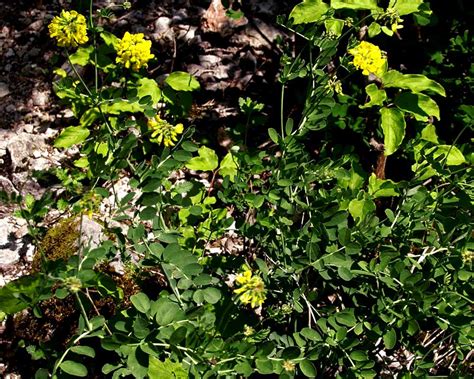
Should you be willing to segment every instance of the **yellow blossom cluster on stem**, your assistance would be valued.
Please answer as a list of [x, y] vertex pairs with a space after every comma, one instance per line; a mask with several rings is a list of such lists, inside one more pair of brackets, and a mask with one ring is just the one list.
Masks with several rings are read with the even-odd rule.
[[233, 291], [238, 295], [238, 299], [244, 304], [250, 304], [251, 308], [256, 308], [262, 305], [266, 298], [266, 291], [264, 287], [264, 283], [260, 276], [254, 275], [248, 266], [243, 272], [237, 275], [235, 281], [239, 287]]
[[183, 133], [184, 128], [183, 124], [180, 123], [176, 125], [171, 124], [165, 120], [161, 119], [161, 117], [157, 115], [152, 118], [149, 118], [147, 124], [148, 127], [152, 132], [150, 141], [162, 144], [166, 147], [174, 146], [178, 139], [178, 135]]
[[56, 39], [59, 47], [76, 47], [79, 45], [84, 44], [88, 41], [86, 19], [84, 16], [73, 10], [69, 11], [62, 10], [61, 14], [53, 18], [52, 22], [48, 26], [50, 37]]
[[296, 364], [289, 360], [285, 360], [282, 365], [282, 367], [286, 370], [284, 371], [290, 372], [294, 372], [295, 370]]
[[373, 74], [379, 76], [383, 73], [385, 67], [386, 59], [383, 53], [378, 46], [368, 42], [362, 41], [359, 45], [354, 48], [349, 50], [349, 53], [354, 56], [353, 63], [356, 68], [361, 69], [363, 74], [369, 76], [367, 75]]
[[117, 54], [116, 63], [122, 64], [125, 67], [137, 71], [142, 67], [147, 67], [147, 62], [155, 56], [151, 52], [151, 41], [145, 39], [143, 33], [132, 34], [128, 32], [125, 32], [124, 36], [118, 43], [117, 48], [116, 46]]

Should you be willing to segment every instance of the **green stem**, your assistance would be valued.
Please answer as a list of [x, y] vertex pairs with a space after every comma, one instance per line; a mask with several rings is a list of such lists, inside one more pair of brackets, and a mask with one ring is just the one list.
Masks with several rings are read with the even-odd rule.
[[93, 35], [94, 55], [95, 78], [95, 90], [97, 94], [98, 92], [98, 78], [97, 57], [97, 50], [96, 35], [96, 31], [93, 19], [93, 0], [90, 0], [89, 13], [89, 19], [90, 27], [92, 31]]
[[77, 292], [76, 291], [75, 296], [77, 301], [78, 301], [81, 312], [84, 318], [89, 332], [92, 331], [92, 325], [89, 320], [87, 314], [80, 298]]
[[82, 77], [78, 72], [74, 64], [72, 63], [70, 55], [68, 51], [66, 50], [65, 50], [68, 61], [72, 68], [72, 69], [79, 80], [84, 87], [91, 98], [93, 98], [93, 95], [89, 88], [84, 81]]
[[285, 88], [285, 84], [282, 84], [281, 90], [280, 107], [280, 114], [281, 132], [281, 137], [284, 138], [284, 104]]

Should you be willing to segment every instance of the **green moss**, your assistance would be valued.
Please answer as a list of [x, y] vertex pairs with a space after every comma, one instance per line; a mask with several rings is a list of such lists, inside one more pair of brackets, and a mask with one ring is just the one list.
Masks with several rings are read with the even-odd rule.
[[68, 259], [77, 252], [77, 243], [79, 236], [79, 221], [75, 218], [68, 218], [61, 221], [47, 232], [38, 247], [32, 263], [32, 270], [37, 272], [40, 268], [43, 260], [48, 260], [52, 261]]

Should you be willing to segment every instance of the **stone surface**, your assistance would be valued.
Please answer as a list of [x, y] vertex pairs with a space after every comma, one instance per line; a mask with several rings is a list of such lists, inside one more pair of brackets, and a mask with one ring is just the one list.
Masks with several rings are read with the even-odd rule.
[[173, 39], [174, 37], [174, 33], [172, 28], [171, 27], [171, 22], [172, 20], [168, 17], [162, 16], [164, 17], [160, 17], [155, 21], [154, 25], [154, 29], [153, 38], [157, 40], [164, 39]]
[[18, 263], [22, 256], [24, 256], [29, 253], [31, 254], [34, 247], [26, 236], [28, 231], [24, 224], [24, 221], [12, 216], [0, 219], [0, 267], [10, 266]]
[[[9, 195], [14, 194], [18, 194], [18, 190], [14, 187], [13, 183], [7, 178], [3, 176], [0, 176], [0, 191], [4, 191], [5, 192]], [[2, 163], [4, 162], [0, 162], [0, 164]]]
[[82, 234], [81, 240], [81, 244], [85, 247], [91, 248], [91, 249], [95, 248], [100, 245], [104, 238], [104, 235], [102, 230], [102, 226], [98, 223], [84, 216], [82, 220], [82, 225], [79, 230]]
[[35, 89], [34, 89], [32, 93], [31, 98], [33, 102], [33, 105], [40, 107], [44, 107], [49, 104], [49, 98], [50, 94], [49, 91], [42, 91]]
[[2, 98], [10, 94], [10, 92], [8, 84], [3, 82], [0, 82], [0, 98]]

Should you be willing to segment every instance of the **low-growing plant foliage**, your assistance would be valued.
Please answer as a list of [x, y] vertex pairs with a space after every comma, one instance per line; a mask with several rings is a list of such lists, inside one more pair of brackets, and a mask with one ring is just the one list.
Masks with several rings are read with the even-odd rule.
[[[56, 149], [79, 148], [72, 165], [55, 170], [65, 190], [58, 196], [15, 198], [38, 246], [35, 260], [40, 269], [0, 288], [0, 308], [5, 317], [27, 309], [40, 319], [47, 299], [71, 299], [76, 305], [75, 335], [65, 336], [65, 346], [24, 341], [17, 348], [25, 347], [39, 366], [35, 378], [84, 377], [193, 378], [278, 376], [282, 378], [303, 377], [422, 377], [435, 372], [467, 374], [474, 336], [472, 310], [472, 154], [459, 136], [446, 144], [437, 135], [442, 115], [436, 100], [448, 95], [441, 84], [420, 73], [402, 73], [390, 63], [395, 51], [384, 51], [384, 41], [398, 36], [407, 20], [422, 27], [432, 14], [424, 0], [330, 0], [304, 0], [279, 22], [306, 43], [295, 55], [287, 46], [281, 60], [281, 115], [278, 127], [262, 123], [265, 105], [248, 98], [240, 100], [244, 133], [236, 133], [232, 148], [224, 153], [198, 143], [188, 117], [199, 82], [187, 72], [172, 72], [159, 82], [146, 72], [161, 59], [145, 35], [127, 32], [119, 38], [98, 24], [105, 11], [93, 12], [92, 0], [88, 16], [65, 10], [53, 19], [48, 29], [67, 59], [68, 69], [56, 69], [55, 93], [74, 114], [77, 123], [64, 128], [54, 142]], [[69, 213], [79, 235], [74, 254], [55, 259], [46, 255], [42, 222], [49, 208]], [[301, 112], [289, 119], [285, 108], [286, 92], [294, 83], [307, 85]], [[80, 238], [82, 221], [88, 217], [102, 225], [105, 239], [99, 246], [91, 247]], [[264, 151], [247, 144], [249, 134], [268, 127], [268, 142]], [[105, 268], [111, 261], [121, 261], [127, 272], [128, 287]], [[462, 122], [471, 129], [474, 117], [473, 107], [464, 105]], [[408, 171], [392, 176], [387, 169], [391, 162], [403, 162]], [[116, 184], [127, 177], [130, 191], [124, 195], [116, 192]], [[112, 315], [102, 311], [101, 298], [116, 304]], [[341, 131], [349, 133], [352, 143], [340, 142]], [[113, 205], [108, 211], [100, 207], [105, 198]], [[155, 284], [138, 279], [146, 272]]]

